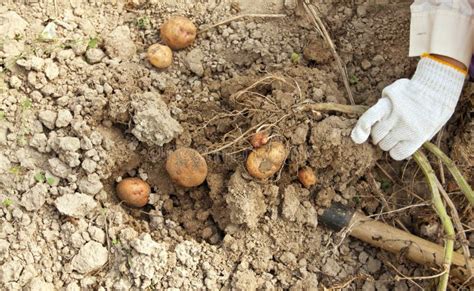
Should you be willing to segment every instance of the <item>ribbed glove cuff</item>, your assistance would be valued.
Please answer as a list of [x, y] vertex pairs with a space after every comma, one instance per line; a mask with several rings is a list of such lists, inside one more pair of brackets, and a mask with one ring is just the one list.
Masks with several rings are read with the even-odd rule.
[[419, 62], [416, 71], [411, 80], [419, 84], [423, 84], [429, 88], [437, 92], [445, 98], [444, 104], [450, 108], [455, 108], [462, 90], [466, 75], [459, 71], [447, 65], [427, 57], [423, 57]]

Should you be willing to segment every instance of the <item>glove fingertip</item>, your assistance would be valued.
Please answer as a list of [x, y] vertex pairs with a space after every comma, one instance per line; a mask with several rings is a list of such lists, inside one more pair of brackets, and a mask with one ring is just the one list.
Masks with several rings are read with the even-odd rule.
[[351, 139], [357, 144], [361, 144], [365, 142], [368, 138], [370, 134], [370, 132], [368, 132], [364, 131], [361, 127], [357, 126], [352, 130], [351, 135]]

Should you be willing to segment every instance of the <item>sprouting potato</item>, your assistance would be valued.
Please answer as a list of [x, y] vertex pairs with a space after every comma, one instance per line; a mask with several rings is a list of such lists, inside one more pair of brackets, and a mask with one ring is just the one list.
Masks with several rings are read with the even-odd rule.
[[285, 146], [283, 143], [275, 141], [276, 142], [271, 142], [263, 146], [252, 151], [247, 159], [246, 164], [247, 169], [250, 175], [256, 178], [261, 179], [265, 179], [270, 177], [280, 170], [284, 161], [285, 161], [287, 155], [287, 151]]

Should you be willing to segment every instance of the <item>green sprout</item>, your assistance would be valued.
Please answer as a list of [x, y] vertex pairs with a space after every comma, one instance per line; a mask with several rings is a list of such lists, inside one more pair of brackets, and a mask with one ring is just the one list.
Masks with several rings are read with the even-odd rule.
[[381, 186], [380, 186], [383, 191], [386, 192], [392, 187], [392, 183], [388, 180], [382, 180], [381, 182]]
[[137, 19], [137, 25], [140, 30], [144, 30], [148, 28], [150, 25], [150, 21], [148, 17], [146, 16], [145, 16]]
[[5, 112], [1, 110], [0, 111], [0, 121], [5, 119]]
[[43, 173], [41, 172], [39, 172], [35, 174], [34, 178], [37, 182], [41, 183], [45, 182], [46, 179]]
[[11, 167], [9, 170], [9, 173], [16, 175], [18, 175], [20, 173], [21, 169], [21, 167], [19, 166], [13, 166], [15, 167]]
[[292, 53], [290, 58], [292, 63], [294, 64], [298, 64], [299, 63], [301, 59], [301, 55], [295, 52]]
[[357, 84], [359, 81], [358, 77], [354, 75], [351, 75], [349, 78], [349, 83], [353, 85]]
[[116, 245], [120, 244], [120, 241], [117, 239], [113, 239], [112, 241], [112, 245], [116, 246]]
[[96, 48], [98, 46], [99, 40], [97, 37], [92, 37], [94, 38], [90, 38], [88, 44], [88, 48]]
[[25, 100], [21, 102], [21, 108], [24, 110], [26, 110], [32, 107], [32, 101], [29, 99], [25, 99]]
[[5, 198], [2, 202], [2, 204], [3, 206], [8, 207], [12, 205], [13, 205], [13, 201], [9, 198]]
[[46, 181], [48, 185], [52, 186], [57, 183], [57, 180], [53, 177], [48, 177], [46, 180]]

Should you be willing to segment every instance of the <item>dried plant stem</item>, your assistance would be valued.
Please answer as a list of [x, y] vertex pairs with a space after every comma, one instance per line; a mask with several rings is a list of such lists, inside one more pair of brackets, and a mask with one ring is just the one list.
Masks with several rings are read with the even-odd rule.
[[471, 205], [474, 206], [474, 192], [452, 160], [440, 149], [435, 145], [427, 141], [423, 146], [437, 157], [442, 160], [450, 172], [457, 183], [461, 190], [467, 198]]
[[310, 1], [303, 1], [303, 6], [313, 22], [316, 28], [321, 35], [328, 44], [330, 48], [334, 58], [336, 61], [337, 66], [343, 79], [344, 86], [347, 92], [350, 103], [354, 105], [355, 103], [351, 90], [349, 82], [347, 75], [347, 71], [345, 66], [342, 61], [330, 36], [322, 21], [313, 7], [308, 3]]
[[444, 274], [440, 278], [437, 290], [441, 291], [447, 289], [450, 268], [452, 260], [454, 244], [455, 232], [452, 222], [447, 212], [438, 189], [436, 176], [426, 156], [419, 150], [412, 155], [414, 159], [424, 174], [432, 196], [432, 202], [435, 210], [439, 216], [444, 229], [446, 238], [444, 250], [444, 262], [443, 260]]
[[466, 268], [470, 277], [472, 277], [472, 273], [473, 267], [471, 263], [469, 246], [469, 242], [466, 236], [466, 234], [461, 222], [458, 211], [457, 211], [456, 207], [443, 187], [441, 183], [437, 179], [437, 186], [439, 190], [450, 209], [450, 210], [454, 225], [456, 226], [457, 232], [459, 234], [465, 260]]
[[217, 23], [198, 31], [198, 34], [200, 34], [218, 26], [229, 23], [236, 20], [243, 18], [253, 17], [266, 18], [278, 18], [285, 17], [288, 15], [282, 14], [241, 14], [243, 15], [238, 15], [227, 19]]
[[353, 114], [360, 115], [364, 113], [368, 108], [367, 106], [359, 105], [346, 105], [335, 103], [316, 103], [312, 104], [305, 104], [297, 108], [302, 111], [333, 111], [340, 112], [348, 114]]

